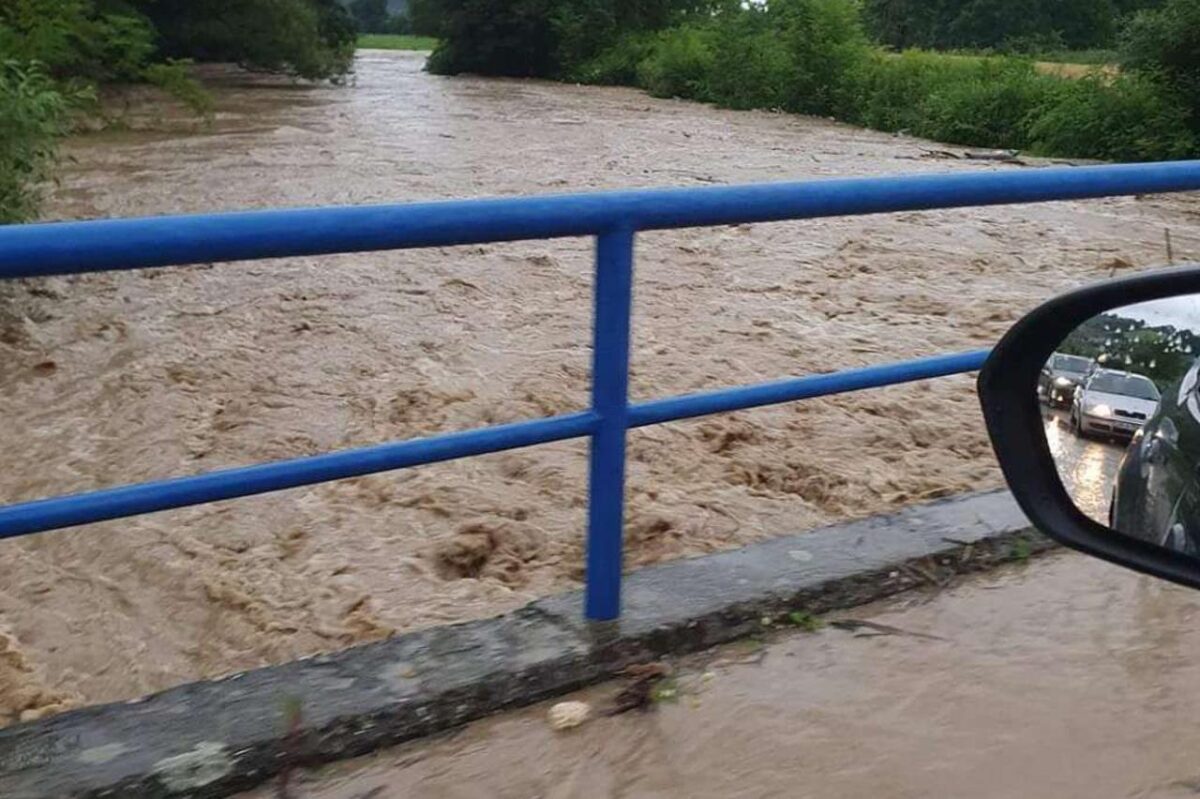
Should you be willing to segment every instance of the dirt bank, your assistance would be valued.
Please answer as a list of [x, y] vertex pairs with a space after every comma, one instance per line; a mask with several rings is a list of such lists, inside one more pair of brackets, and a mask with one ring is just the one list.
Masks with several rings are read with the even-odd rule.
[[[0, 288], [1, 498], [11, 501], [563, 412], [587, 404], [590, 323], [591, 243], [571, 240], [57, 278]], [[65, 703], [126, 698], [184, 681], [283, 660], [420, 626], [495, 613], [580, 579], [586, 443], [562, 444], [4, 542], [0, 566], [0, 717], [30, 716]], [[367, 52], [353, 87], [299, 87], [226, 75], [210, 130], [133, 107], [131, 131], [78, 138], [48, 215], [63, 218], [510, 194], [631, 186], [686, 185], [975, 168], [980, 165], [925, 158], [930, 144], [816, 120], [656, 100], [630, 90], [428, 76], [413, 54]], [[1176, 256], [1200, 256], [1200, 200], [1174, 197], [967, 210], [659, 233], [639, 238], [633, 365], [633, 393], [643, 398], [988, 345], [1023, 311], [1060, 289], [1162, 261], [1163, 227], [1171, 227]], [[967, 377], [637, 431], [630, 436], [629, 565], [706, 552], [922, 499], [999, 483]]]

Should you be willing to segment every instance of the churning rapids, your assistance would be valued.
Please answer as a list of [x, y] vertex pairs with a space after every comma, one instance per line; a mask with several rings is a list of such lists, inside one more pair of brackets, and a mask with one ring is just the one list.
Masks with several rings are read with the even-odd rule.
[[[177, 268], [24, 281], [0, 286], [0, 498], [9, 502], [566, 412], [589, 401], [592, 242], [567, 240]], [[582, 573], [586, 441], [576, 441], [6, 541], [0, 554], [0, 722], [32, 718], [72, 705], [129, 698], [172, 685], [342, 647], [413, 628], [498, 613], [579, 582]], [[125, 129], [76, 137], [45, 215], [64, 219], [673, 185], [681, 186], [978, 168], [1019, 168], [938, 157], [934, 144], [804, 117], [726, 111], [615, 88], [429, 76], [417, 54], [364, 52], [348, 87], [311, 87], [213, 69], [217, 114], [208, 127], [145, 96], [125, 98]], [[1164, 228], [1171, 228], [1176, 256], [1200, 256], [1200, 199], [1177, 195], [649, 233], [638, 239], [632, 386], [640, 399], [990, 345], [1024, 311], [1061, 289], [1164, 262]], [[1001, 482], [979, 416], [971, 377], [960, 377], [635, 431], [629, 438], [628, 566], [703, 553]]]

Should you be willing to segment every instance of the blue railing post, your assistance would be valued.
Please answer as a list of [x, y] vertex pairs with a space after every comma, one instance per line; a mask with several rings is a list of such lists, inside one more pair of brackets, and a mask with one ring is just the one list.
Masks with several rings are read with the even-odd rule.
[[592, 409], [599, 420], [591, 439], [590, 458], [585, 612], [588, 620], [605, 621], [617, 618], [620, 611], [620, 590], [622, 566], [625, 445], [628, 422], [628, 382], [634, 234], [631, 227], [620, 227], [597, 236], [594, 295], [593, 366]]

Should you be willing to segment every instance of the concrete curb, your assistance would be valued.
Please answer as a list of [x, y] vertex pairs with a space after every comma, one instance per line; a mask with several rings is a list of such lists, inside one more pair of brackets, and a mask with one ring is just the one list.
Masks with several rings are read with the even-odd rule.
[[220, 797], [259, 784], [288, 767], [346, 758], [456, 726], [504, 708], [532, 703], [608, 677], [630, 663], [706, 648], [759, 630], [763, 619], [797, 609], [817, 613], [848, 607], [1043, 551], [1053, 544], [1033, 531], [1007, 491], [960, 496], [882, 516], [763, 542], [738, 550], [646, 568], [627, 576], [622, 619], [607, 625], [590, 625], [581, 620], [581, 593], [573, 592], [544, 599], [501, 617], [419, 631], [383, 642], [176, 688], [133, 702], [98, 706], [0, 730], [0, 796], [12, 799], [43, 797]]

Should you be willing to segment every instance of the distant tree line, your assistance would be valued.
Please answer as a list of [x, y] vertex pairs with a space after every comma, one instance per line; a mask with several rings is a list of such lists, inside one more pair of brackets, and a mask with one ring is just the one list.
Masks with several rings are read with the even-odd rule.
[[[853, 0], [769, 0], [747, 4], [734, 0], [423, 0], [436, 10], [438, 46], [427, 65], [432, 72], [547, 77], [579, 82], [634, 85], [658, 96], [690, 98], [732, 108], [762, 108], [833, 117], [856, 124], [967, 145], [1025, 150], [1048, 155], [1111, 160], [1158, 160], [1200, 155], [1200, 0], [1131, 0], [867, 0], [866, 10]], [[1064, 43], [1116, 42], [1120, 49], [1120, 71], [1096, 71], [1080, 80], [1042, 72], [1030, 58], [1013, 56], [977, 57], [913, 48], [898, 51], [877, 39], [881, 26], [891, 26], [893, 43], [1011, 43], [1023, 33], [1043, 25]], [[1022, 29], [1015, 20], [1024, 15], [1034, 23]]]
[[411, 22], [406, 9], [394, 13], [387, 0], [351, 0], [347, 6], [353, 18], [358, 33], [379, 34], [412, 34]]
[[1018, 52], [1041, 52], [1065, 49], [1109, 48], [1115, 46], [1121, 26], [1137, 11], [1162, 6], [1162, 0], [864, 0], [864, 11], [869, 30], [878, 41], [896, 49], [918, 48], [937, 49], [993, 49]]
[[1104, 367], [1141, 374], [1151, 379], [1163, 391], [1179, 380], [1190, 368], [1200, 354], [1200, 337], [1190, 330], [1167, 324], [1151, 325], [1142, 320], [1122, 316], [1118, 313], [1105, 313], [1092, 318], [1071, 333], [1058, 348], [1059, 352], [1087, 357]]

